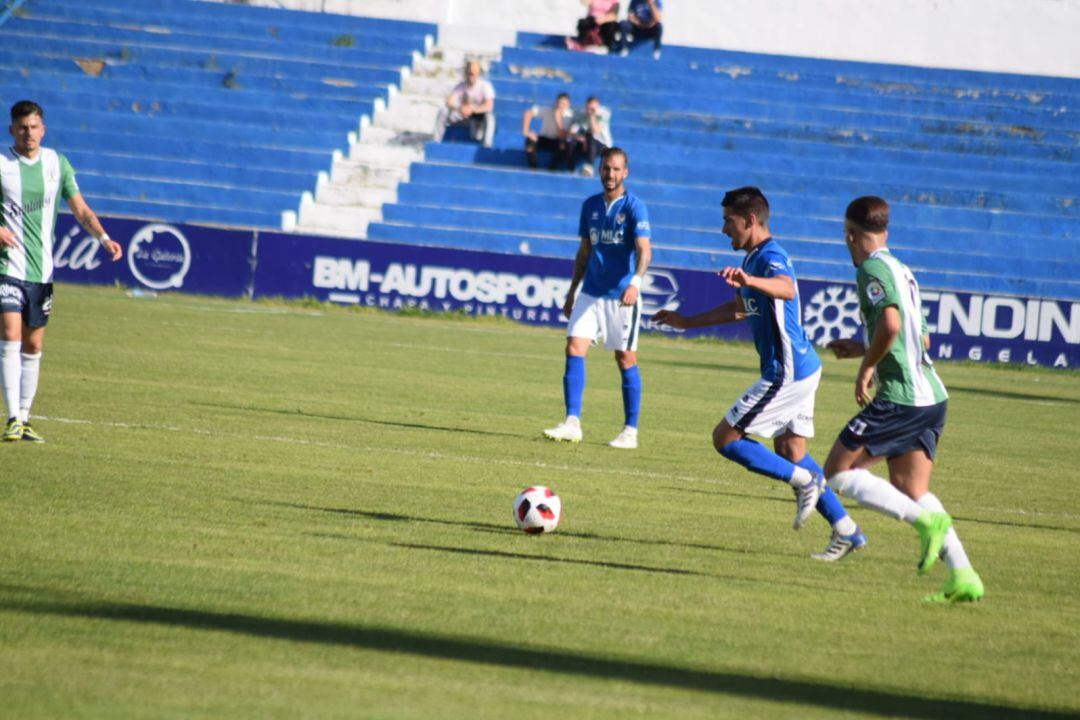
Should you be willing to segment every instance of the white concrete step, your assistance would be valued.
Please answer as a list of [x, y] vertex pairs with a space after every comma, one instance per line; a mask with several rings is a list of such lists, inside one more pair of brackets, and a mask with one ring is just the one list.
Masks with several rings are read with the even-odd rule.
[[301, 204], [297, 229], [300, 232], [306, 232], [344, 237], [365, 238], [368, 223], [381, 221], [381, 212], [370, 208], [358, 207], [326, 206], [316, 202]]
[[396, 130], [389, 128], [368, 125], [362, 129], [360, 136], [360, 142], [367, 144], [384, 144], [392, 146], [405, 146], [422, 148], [424, 143], [432, 139], [432, 127], [417, 133]]
[[392, 167], [407, 167], [410, 163], [418, 161], [423, 158], [422, 148], [409, 145], [388, 145], [359, 142], [352, 145], [349, 154], [350, 160]]
[[463, 77], [464, 57], [452, 62], [445, 61], [440, 58], [426, 58], [422, 57], [414, 60], [411, 71], [411, 75], [421, 77], [427, 77], [451, 79], [459, 82]]
[[386, 189], [393, 188], [400, 182], [408, 180], [408, 168], [386, 166], [360, 161], [342, 159], [335, 160], [332, 166], [330, 176], [330, 182], [337, 184], [347, 184]]
[[401, 95], [423, 98], [429, 98], [442, 102], [460, 81], [461, 77], [456, 78], [448, 77], [420, 77], [411, 75], [403, 81]]
[[483, 27], [460, 25], [440, 24], [438, 28], [437, 47], [448, 51], [455, 50], [473, 57], [479, 55], [496, 55], [500, 53], [503, 46], [513, 45], [516, 39], [516, 31], [511, 28]]
[[383, 204], [396, 202], [396, 189], [365, 187], [357, 185], [334, 183], [328, 182], [317, 186], [315, 194], [315, 201], [323, 205], [332, 206], [361, 206], [379, 210]]
[[401, 132], [431, 135], [433, 131], [438, 109], [436, 105], [426, 102], [415, 102], [404, 96], [399, 96], [394, 100], [395, 106], [391, 109], [376, 112], [373, 125]]

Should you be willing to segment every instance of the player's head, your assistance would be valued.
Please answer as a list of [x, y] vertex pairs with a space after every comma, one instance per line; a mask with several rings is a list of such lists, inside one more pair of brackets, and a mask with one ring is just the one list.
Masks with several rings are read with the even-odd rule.
[[588, 114], [594, 114], [598, 111], [600, 107], [600, 103], [599, 99], [595, 96], [591, 96], [587, 98], [585, 107]]
[[612, 147], [605, 150], [601, 156], [600, 179], [606, 195], [613, 197], [621, 195], [623, 183], [628, 174], [628, 157], [625, 151], [618, 147]]
[[482, 75], [482, 71], [480, 63], [474, 60], [466, 63], [465, 68], [465, 76], [466, 82], [470, 85], [472, 85], [478, 81]]
[[846, 245], [856, 267], [872, 252], [884, 246], [887, 242], [890, 211], [887, 201], [877, 196], [862, 196], [850, 202], [845, 213], [845, 224], [844, 228]]
[[564, 111], [570, 107], [571, 103], [569, 94], [565, 93], [559, 93], [555, 100], [555, 108], [560, 111]]
[[45, 133], [44, 112], [40, 105], [32, 101], [25, 100], [15, 103], [10, 109], [11, 123], [9, 130], [14, 140], [15, 151], [24, 156], [36, 154]]
[[730, 238], [733, 250], [750, 250], [769, 237], [768, 223], [770, 210], [768, 200], [758, 187], [747, 186], [732, 190], [726, 193], [721, 203], [723, 210], [724, 223], [722, 232]]

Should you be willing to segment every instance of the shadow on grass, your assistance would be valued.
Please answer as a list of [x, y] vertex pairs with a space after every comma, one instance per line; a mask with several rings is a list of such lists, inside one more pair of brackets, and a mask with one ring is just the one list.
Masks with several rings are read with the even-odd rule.
[[1001, 706], [961, 699], [936, 699], [882, 690], [843, 686], [829, 683], [713, 671], [549, 649], [530, 648], [505, 643], [357, 624], [267, 617], [144, 604], [41, 599], [41, 592], [21, 587], [16, 597], [0, 595], [0, 609], [23, 613], [126, 622], [238, 634], [253, 637], [327, 645], [492, 666], [711, 693], [797, 706], [806, 706], [891, 717], [959, 720], [992, 718], [1000, 720], [1076, 718], [1074, 713]]
[[[471, 521], [445, 520], [377, 511], [369, 511], [341, 508], [327, 508], [294, 503], [271, 501], [258, 501], [259, 504], [344, 515], [383, 522], [424, 523], [471, 529], [483, 532], [520, 535], [520, 531], [513, 528], [509, 521], [504, 525]], [[686, 548], [720, 552], [742, 555], [760, 555], [787, 558], [791, 557], [790, 553], [786, 553], [741, 549], [711, 544], [683, 542], [668, 540], [634, 538], [619, 536], [609, 536], [592, 533], [569, 531], [560, 529], [557, 535], [577, 539], [619, 543]]]
[[248, 405], [242, 405], [211, 403], [192, 403], [199, 406], [266, 414], [273, 414], [306, 418], [373, 424], [381, 426], [432, 431], [459, 433], [521, 439], [523, 435], [503, 432], [457, 427], [374, 419], [360, 416], [338, 415], [323, 413], [314, 413], [299, 409], [286, 409], [259, 407]]

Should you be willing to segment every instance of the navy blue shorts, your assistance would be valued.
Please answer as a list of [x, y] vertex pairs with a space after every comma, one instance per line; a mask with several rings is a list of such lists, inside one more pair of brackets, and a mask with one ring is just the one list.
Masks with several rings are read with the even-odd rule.
[[839, 440], [849, 451], [864, 447], [872, 456], [891, 458], [903, 455], [913, 450], [922, 449], [932, 461], [935, 457], [936, 449], [946, 421], [947, 400], [935, 405], [919, 407], [903, 405], [879, 399], [875, 399], [851, 420], [840, 434]]
[[37, 328], [46, 326], [51, 312], [53, 295], [53, 283], [39, 283], [15, 279], [0, 274], [0, 313], [19, 313], [27, 326]]

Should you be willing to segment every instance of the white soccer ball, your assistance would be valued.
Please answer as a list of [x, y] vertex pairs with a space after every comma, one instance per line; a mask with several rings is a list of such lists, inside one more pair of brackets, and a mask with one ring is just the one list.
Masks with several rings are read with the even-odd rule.
[[514, 519], [520, 529], [527, 533], [532, 534], [554, 531], [560, 522], [561, 516], [561, 499], [551, 489], [543, 486], [531, 486], [522, 491], [515, 499], [513, 507]]

